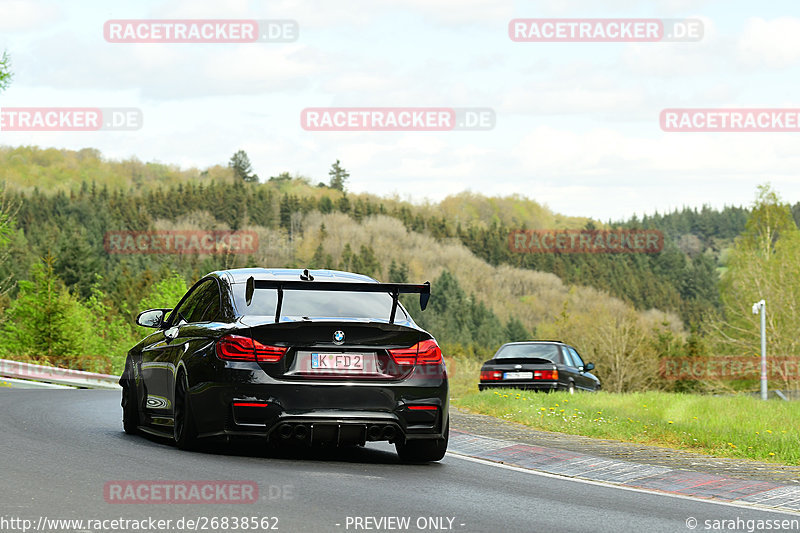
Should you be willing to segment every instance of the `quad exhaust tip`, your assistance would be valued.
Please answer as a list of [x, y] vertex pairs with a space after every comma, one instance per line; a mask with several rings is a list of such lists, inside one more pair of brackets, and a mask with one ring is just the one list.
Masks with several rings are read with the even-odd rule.
[[395, 427], [391, 426], [386, 426], [383, 430], [381, 434], [382, 439], [385, 440], [389, 440], [389, 441], [393, 440], [396, 435]]
[[294, 427], [293, 436], [300, 440], [305, 440], [309, 434], [309, 430], [307, 426], [301, 424]]
[[368, 428], [367, 432], [367, 436], [368, 440], [374, 441], [379, 439], [381, 435], [382, 431], [381, 426], [373, 425]]
[[[278, 427], [277, 434], [282, 440], [288, 440], [293, 438], [299, 440], [308, 440], [311, 433], [311, 429], [307, 424], [285, 423]], [[366, 441], [393, 441], [398, 435], [397, 429], [392, 425], [383, 425], [373, 424], [366, 427]]]

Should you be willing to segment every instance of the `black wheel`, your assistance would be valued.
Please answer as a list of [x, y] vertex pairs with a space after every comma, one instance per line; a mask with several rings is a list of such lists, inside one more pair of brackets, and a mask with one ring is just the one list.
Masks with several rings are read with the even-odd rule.
[[192, 413], [188, 387], [188, 380], [185, 373], [181, 372], [177, 378], [174, 400], [174, 439], [178, 448], [186, 450], [195, 449], [197, 445], [197, 432]]
[[124, 431], [128, 434], [134, 434], [138, 433], [139, 420], [138, 401], [138, 397], [135, 383], [133, 379], [133, 375], [130, 361], [128, 360], [123, 374], [124, 378], [122, 381], [122, 395], [121, 404], [123, 411], [123, 425]]
[[447, 449], [449, 437], [449, 417], [445, 427], [444, 438], [440, 439], [410, 441], [403, 443], [398, 442], [395, 444], [397, 453], [401, 461], [415, 463], [438, 461], [444, 457]]

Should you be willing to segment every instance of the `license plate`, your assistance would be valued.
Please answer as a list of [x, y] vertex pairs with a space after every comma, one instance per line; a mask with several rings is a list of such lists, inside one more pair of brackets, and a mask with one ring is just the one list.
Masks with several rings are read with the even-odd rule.
[[513, 379], [533, 379], [533, 372], [504, 372], [504, 379], [510, 380]]
[[363, 354], [331, 353], [311, 353], [311, 368], [315, 370], [364, 370], [364, 358]]

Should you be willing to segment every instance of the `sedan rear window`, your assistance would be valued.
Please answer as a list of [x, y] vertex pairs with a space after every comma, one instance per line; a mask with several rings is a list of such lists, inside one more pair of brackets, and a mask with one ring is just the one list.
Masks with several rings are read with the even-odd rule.
[[[281, 310], [281, 316], [320, 318], [360, 318], [389, 320], [392, 306], [392, 297], [387, 293], [382, 293], [285, 290]], [[242, 294], [237, 295], [237, 307], [246, 315], [258, 315], [275, 316], [277, 301], [277, 290], [259, 289], [254, 292], [251, 304], [247, 305]], [[408, 321], [408, 316], [399, 304], [394, 321]]]
[[511, 344], [501, 347], [495, 355], [493, 359], [520, 358], [537, 358], [549, 360], [553, 362], [559, 362], [560, 358], [558, 345], [549, 344]]

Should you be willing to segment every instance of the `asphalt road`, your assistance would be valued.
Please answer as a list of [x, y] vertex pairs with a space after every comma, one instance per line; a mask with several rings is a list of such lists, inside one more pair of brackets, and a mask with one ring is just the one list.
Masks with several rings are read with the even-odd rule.
[[[122, 432], [119, 393], [106, 391], [0, 389], [0, 531], [22, 531], [20, 519], [29, 519], [31, 529], [42, 519], [172, 519], [171, 532], [180, 518], [204, 521], [208, 531], [226, 531], [224, 527], [211, 528], [210, 517], [275, 517], [279, 531], [299, 532], [352, 531], [448, 531], [493, 532], [574, 531], [669, 532], [690, 531], [691, 517], [698, 521], [695, 531], [707, 530], [705, 520], [740, 520], [740, 531], [748, 531], [748, 520], [800, 519], [797, 515], [726, 505], [555, 478], [474, 461], [450, 454], [440, 463], [424, 465], [400, 465], [390, 445], [372, 445], [356, 449], [304, 452], [270, 452], [255, 443], [202, 452], [181, 452], [162, 440], [140, 436], [127, 436]], [[162, 482], [189, 480], [230, 480], [255, 482], [259, 488], [259, 502], [246, 504], [110, 504], [103, 495], [106, 484], [127, 480], [158, 480]], [[397, 522], [376, 522], [389, 517], [408, 517], [408, 529], [396, 529]], [[83, 531], [110, 531], [103, 524], [83, 524]], [[266, 531], [259, 526], [276, 525], [273, 518], [248, 531]], [[61, 531], [81, 531], [75, 524]], [[718, 531], [722, 523], [708, 523]], [[60, 530], [51, 525], [46, 531]], [[227, 531], [234, 531], [229, 520]]]

